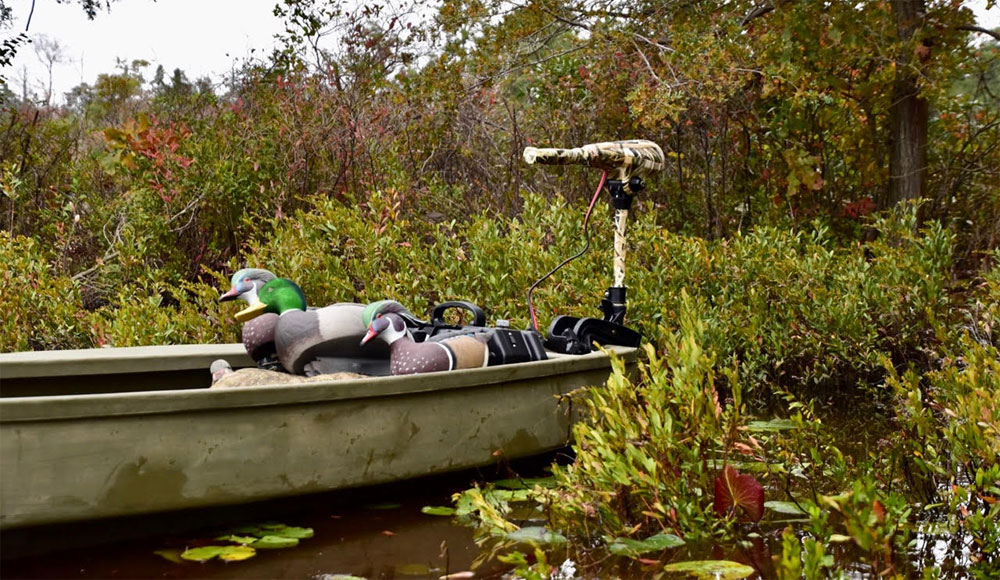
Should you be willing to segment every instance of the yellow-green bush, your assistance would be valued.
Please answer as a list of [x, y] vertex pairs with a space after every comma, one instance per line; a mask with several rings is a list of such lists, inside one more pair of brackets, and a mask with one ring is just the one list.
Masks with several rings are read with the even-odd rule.
[[3, 299], [4, 311], [0, 321], [0, 352], [88, 347], [89, 321], [77, 287], [69, 277], [58, 274], [52, 264], [56, 256], [44, 250], [33, 238], [0, 234], [0, 295]]

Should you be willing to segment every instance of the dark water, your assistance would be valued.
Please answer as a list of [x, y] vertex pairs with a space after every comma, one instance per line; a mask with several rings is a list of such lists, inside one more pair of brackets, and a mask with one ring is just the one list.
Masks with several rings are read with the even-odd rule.
[[[452, 518], [423, 514], [422, 506], [451, 506], [451, 494], [468, 488], [471, 483], [512, 476], [510, 468], [491, 468], [484, 470], [377, 487], [244, 506], [51, 528], [9, 532], [0, 537], [0, 576], [5, 579], [24, 578], [259, 578], [263, 579], [304, 578], [323, 580], [342, 574], [373, 579], [438, 577], [470, 569], [479, 552], [471, 529], [452, 522]], [[289, 549], [259, 550], [255, 557], [239, 562], [174, 563], [154, 553], [159, 550], [191, 547], [207, 543], [225, 527], [269, 521], [313, 528], [314, 536]], [[517, 465], [518, 473], [537, 473], [552, 460], [552, 456]], [[499, 577], [506, 568], [495, 562], [476, 570], [476, 578]]]
[[[545, 476], [545, 468], [555, 459], [565, 461], [569, 457], [563, 452], [505, 466], [384, 486], [225, 508], [4, 533], [0, 538], [0, 578], [262, 578], [297, 578], [329, 580], [341, 574], [371, 579], [435, 578], [472, 569], [482, 551], [473, 541], [473, 530], [454, 522], [452, 518], [423, 514], [423, 506], [450, 506], [452, 494], [467, 489], [473, 483], [505, 478]], [[762, 578], [775, 577], [773, 559], [781, 553], [781, 534], [786, 525], [804, 525], [770, 513], [758, 526], [748, 527], [745, 541], [725, 546], [709, 544], [693, 545], [646, 555], [647, 563], [611, 556], [601, 549], [550, 554], [549, 564], [557, 567], [569, 557], [581, 578], [644, 578], [656, 575], [665, 563], [702, 559], [729, 559], [752, 566]], [[155, 553], [160, 550], [180, 550], [206, 544], [227, 527], [270, 521], [314, 529], [314, 536], [289, 549], [259, 550], [257, 556], [242, 562], [173, 563]], [[922, 526], [909, 550], [897, 559], [898, 572], [905, 577], [919, 577], [923, 566], [939, 566], [945, 577], [968, 577], [969, 556], [962, 539]], [[877, 573], [852, 543], [826, 546], [840, 568], [855, 576], [866, 577]], [[510, 567], [493, 560], [473, 570], [477, 578], [501, 578]], [[844, 429], [856, 434], [853, 444], [864, 452], [876, 444], [878, 431], [860, 441], [864, 429]], [[522, 521], [522, 525], [544, 525], [534, 521]]]

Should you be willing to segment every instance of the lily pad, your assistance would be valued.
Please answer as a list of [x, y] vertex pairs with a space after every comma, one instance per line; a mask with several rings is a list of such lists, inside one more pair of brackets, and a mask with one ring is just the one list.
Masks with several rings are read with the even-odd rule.
[[673, 534], [661, 533], [642, 540], [637, 540], [629, 538], [615, 538], [610, 544], [608, 549], [612, 554], [624, 556], [636, 556], [641, 554], [680, 546], [685, 544], [684, 540]]
[[314, 531], [310, 528], [290, 526], [279, 523], [265, 523], [256, 525], [242, 526], [229, 530], [229, 535], [238, 537], [253, 536], [254, 540], [266, 536], [277, 536], [287, 538], [292, 538], [301, 539], [313, 537]]
[[182, 550], [176, 549], [165, 549], [154, 551], [154, 554], [158, 555], [171, 562], [176, 563], [183, 563], [184, 560], [181, 557]]
[[250, 544], [253, 548], [262, 549], [280, 549], [294, 547], [298, 545], [299, 541], [297, 538], [293, 538], [281, 536], [268, 535], [262, 537]]
[[256, 552], [254, 548], [247, 546], [238, 545], [234, 546], [204, 546], [187, 550], [181, 553], [180, 557], [185, 560], [201, 562], [205, 562], [217, 557], [224, 561], [238, 561], [245, 560], [254, 556]]
[[807, 515], [807, 512], [802, 509], [796, 503], [783, 501], [768, 501], [764, 503], [764, 507], [775, 512], [788, 515]]
[[456, 514], [456, 509], [451, 507], [443, 506], [425, 506], [421, 508], [421, 512], [425, 514], [437, 516], [452, 516]]
[[280, 525], [269, 529], [267, 535], [287, 538], [304, 539], [314, 537], [314, 532], [312, 528]]
[[734, 561], [718, 560], [704, 560], [700, 561], [690, 561], [671, 564], [664, 567], [665, 572], [687, 578], [693, 578], [699, 580], [736, 580], [748, 577], [756, 573], [754, 568]]
[[235, 535], [231, 534], [217, 537], [216, 540], [225, 541], [241, 544], [250, 544], [258, 540], [260, 538], [256, 536], [242, 535]]
[[525, 542], [537, 544], [564, 544], [568, 541], [563, 535], [543, 527], [532, 526], [506, 533], [506, 538], [518, 542]]

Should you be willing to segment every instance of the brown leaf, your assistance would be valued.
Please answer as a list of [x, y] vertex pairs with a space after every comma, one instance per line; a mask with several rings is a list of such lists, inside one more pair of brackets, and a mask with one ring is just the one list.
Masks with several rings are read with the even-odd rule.
[[873, 510], [879, 523], [884, 522], [886, 513], [885, 506], [877, 499], [873, 501]]

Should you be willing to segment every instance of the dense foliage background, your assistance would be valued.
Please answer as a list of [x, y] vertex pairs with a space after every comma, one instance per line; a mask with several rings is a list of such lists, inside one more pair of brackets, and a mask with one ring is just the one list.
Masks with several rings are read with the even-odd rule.
[[[245, 63], [219, 85], [132, 61], [73, 90], [64, 103], [3, 88], [0, 122], [0, 291], [7, 311], [0, 321], [0, 351], [236, 340], [238, 329], [216, 298], [232, 272], [244, 265], [266, 267], [301, 284], [312, 304], [396, 298], [420, 313], [441, 299], [468, 298], [522, 327], [528, 323], [523, 295], [530, 282], [580, 246], [583, 209], [597, 176], [581, 168], [537, 169], [520, 162], [525, 145], [562, 146], [641, 136], [662, 144], [669, 166], [640, 196], [630, 232], [630, 318], [654, 345], [636, 385], [620, 373], [588, 400], [595, 420], [578, 428], [578, 465], [561, 473], [558, 491], [539, 491], [556, 524], [585, 536], [642, 538], [666, 531], [689, 537], [734, 537], [739, 518], [712, 511], [714, 464], [740, 454], [773, 467], [762, 479], [769, 494], [807, 493], [814, 501], [809, 525], [781, 535], [774, 573], [823, 575], [841, 565], [828, 558], [846, 537], [872, 572], [940, 570], [933, 556], [905, 560], [919, 524], [936, 518], [950, 526], [961, 573], [989, 575], [997, 570], [1000, 484], [996, 331], [1000, 315], [1000, 186], [1000, 47], [996, 32], [975, 29], [970, 10], [954, 0], [842, 2], [643, 2], [446, 0], [440, 3], [368, 4], [283, 0], [275, 10], [287, 22], [282, 48], [263, 60]], [[559, 274], [535, 298], [543, 312], [591, 315], [610, 278], [610, 225], [599, 205], [592, 252]], [[833, 445], [821, 417], [848, 406], [892, 432], [844, 453]], [[744, 429], [750, 414], [773, 414], [794, 420], [799, 436], [756, 436]]]

